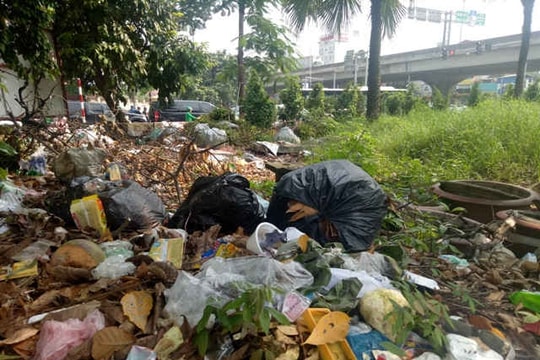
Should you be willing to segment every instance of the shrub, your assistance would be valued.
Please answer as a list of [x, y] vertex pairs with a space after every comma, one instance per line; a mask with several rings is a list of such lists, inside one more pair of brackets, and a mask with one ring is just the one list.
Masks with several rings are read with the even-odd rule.
[[282, 113], [285, 120], [290, 121], [294, 121], [298, 119], [304, 105], [304, 100], [301, 91], [300, 83], [298, 77], [288, 77], [286, 80], [286, 84], [284, 89], [280, 92], [279, 96], [281, 101], [284, 106]]
[[246, 97], [243, 104], [246, 118], [248, 122], [260, 128], [269, 128], [275, 120], [276, 116], [276, 112], [275, 105], [266, 92], [260, 77], [255, 71], [251, 71], [246, 90]]
[[349, 83], [342, 94], [338, 97], [336, 107], [336, 116], [347, 118], [355, 117], [363, 112], [363, 99], [358, 87], [351, 83]]
[[469, 107], [473, 107], [477, 105], [480, 101], [480, 97], [479, 84], [480, 83], [476, 82], [472, 85], [470, 92], [467, 103]]
[[311, 111], [319, 111], [324, 112], [325, 108], [325, 94], [323, 88], [323, 83], [316, 83], [313, 87], [306, 102], [306, 108]]

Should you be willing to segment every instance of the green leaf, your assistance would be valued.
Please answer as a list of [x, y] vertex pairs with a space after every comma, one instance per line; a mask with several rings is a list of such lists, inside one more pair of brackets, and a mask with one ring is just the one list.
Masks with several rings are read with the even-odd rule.
[[202, 331], [195, 334], [195, 341], [194, 341], [197, 346], [200, 357], [204, 357], [207, 351], [209, 342], [209, 332], [206, 330]]
[[395, 344], [391, 342], [385, 341], [380, 343], [385, 350], [392, 352], [392, 353], [401, 357], [403, 357], [407, 355], [405, 351]]
[[5, 180], [9, 174], [8, 170], [3, 168], [0, 168], [0, 180]]
[[11, 146], [5, 142], [1, 141], [0, 144], [0, 154], [3, 154], [9, 156], [13, 156], [17, 155], [17, 151]]
[[196, 330], [197, 332], [201, 332], [205, 330], [211, 315], [217, 312], [217, 308], [211, 305], [207, 305], [203, 311], [203, 315], [197, 325]]
[[275, 319], [281, 324], [283, 325], [287, 325], [291, 323], [290, 322], [286, 316], [284, 314], [277, 310], [273, 308], [268, 307], [267, 310], [273, 317]]
[[259, 325], [261, 330], [266, 334], [270, 333], [269, 332], [271, 317], [271, 315], [269, 311], [265, 310], [263, 310], [260, 315], [259, 320]]

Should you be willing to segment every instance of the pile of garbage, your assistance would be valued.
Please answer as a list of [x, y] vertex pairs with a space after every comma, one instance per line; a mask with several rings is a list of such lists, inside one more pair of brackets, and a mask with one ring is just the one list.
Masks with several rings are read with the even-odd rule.
[[[479, 267], [490, 262], [503, 263], [537, 264], [534, 259], [520, 260], [500, 247], [478, 247], [479, 266], [450, 254], [434, 258], [418, 254], [407, 271], [399, 267], [396, 258], [375, 250], [374, 244], [390, 205], [386, 195], [377, 182], [359, 167], [341, 159], [298, 168], [282, 176], [268, 201], [253, 191], [247, 178], [230, 170], [215, 176], [202, 176], [194, 181], [183, 201], [172, 212], [157, 193], [137, 182], [122, 163], [106, 163], [104, 150], [91, 148], [71, 148], [52, 161], [54, 176], [46, 170], [47, 163], [35, 162], [44, 176], [12, 178], [1, 182], [0, 205], [0, 300], [0, 345], [4, 354], [40, 360], [81, 359], [264, 359], [472, 359], [516, 359], [516, 344], [486, 316], [451, 316], [441, 304], [447, 287], [420, 269], [447, 269], [441, 279], [460, 278], [480, 273]], [[539, 312], [540, 294], [530, 291], [516, 291], [510, 300], [521, 308]], [[494, 230], [493, 243], [509, 229], [507, 221]]]

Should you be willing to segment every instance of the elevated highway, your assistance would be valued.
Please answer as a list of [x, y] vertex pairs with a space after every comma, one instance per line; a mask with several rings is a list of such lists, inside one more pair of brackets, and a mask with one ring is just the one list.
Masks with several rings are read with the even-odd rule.
[[[476, 42], [465, 42], [448, 46], [448, 57], [443, 59], [440, 47], [389, 55], [381, 56], [381, 82], [384, 84], [404, 87], [409, 81], [422, 80], [446, 93], [461, 80], [477, 75], [497, 75], [512, 74], [516, 72], [521, 42], [521, 34], [507, 36], [484, 39], [482, 43], [481, 51], [477, 53]], [[354, 81], [354, 70], [346, 69], [345, 62], [305, 68], [292, 73], [302, 79], [311, 78], [315, 82], [323, 82], [325, 87], [344, 88], [348, 82]], [[532, 32], [528, 56], [527, 72], [540, 71], [540, 31]], [[357, 84], [364, 84], [367, 64], [367, 59], [359, 61], [357, 69]]]

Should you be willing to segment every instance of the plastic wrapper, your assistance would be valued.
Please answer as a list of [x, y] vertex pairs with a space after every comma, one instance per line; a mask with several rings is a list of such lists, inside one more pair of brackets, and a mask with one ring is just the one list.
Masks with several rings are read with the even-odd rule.
[[34, 242], [25, 248], [17, 254], [11, 257], [14, 261], [26, 261], [30, 260], [39, 259], [48, 260], [48, 256], [47, 254], [51, 246], [57, 246], [57, 243], [47, 240], [41, 239]]
[[108, 257], [116, 255], [120, 255], [126, 258], [128, 258], [134, 255], [133, 250], [133, 245], [128, 241], [118, 240], [111, 241], [105, 242], [100, 244], [100, 246], [103, 250], [106, 256]]
[[183, 228], [190, 233], [197, 230], [206, 230], [212, 226], [218, 224], [222, 227], [222, 233], [232, 233], [241, 227], [248, 233], [253, 232], [257, 225], [264, 220], [265, 212], [256, 195], [249, 187], [249, 181], [240, 175], [232, 173], [226, 173], [220, 176], [201, 177], [196, 180], [191, 188], [187, 197], [170, 220], [167, 226], [173, 228]]
[[109, 257], [108, 257], [95, 268], [92, 271], [93, 277], [97, 279], [104, 278], [117, 279], [123, 276], [129, 275], [134, 273], [136, 269], [136, 265], [130, 262], [124, 261], [129, 257], [124, 255], [114, 255]]
[[26, 191], [8, 181], [0, 181], [0, 212], [19, 211], [22, 207], [22, 202], [26, 193]]
[[[284, 175], [276, 185], [267, 213], [267, 220], [280, 228], [295, 227], [323, 245], [329, 242], [341, 242], [346, 250], [353, 252], [365, 250], [370, 247], [380, 227], [387, 210], [387, 196], [376, 181], [361, 168], [346, 160], [331, 160], [294, 170]], [[315, 215], [307, 216], [295, 221], [291, 219], [292, 215], [287, 212], [290, 199], [299, 202], [318, 211]], [[332, 231], [328, 231], [328, 224], [332, 225]]]
[[95, 310], [87, 315], [83, 321], [76, 319], [69, 319], [62, 322], [51, 320], [45, 322], [42, 327], [40, 332], [40, 336], [36, 346], [36, 356], [33, 360], [61, 360], [65, 359], [69, 351], [82, 343], [86, 340], [91, 338], [95, 333], [105, 327], [105, 318], [99, 310]]
[[82, 176], [100, 176], [103, 172], [103, 162], [106, 156], [106, 152], [102, 149], [94, 149], [90, 147], [86, 148], [72, 148], [65, 151], [53, 160], [53, 169], [56, 176], [59, 180], [69, 183], [74, 178]]
[[135, 345], [131, 347], [130, 351], [126, 360], [155, 360], [157, 359], [157, 355], [155, 352], [150, 349], [143, 347]]

